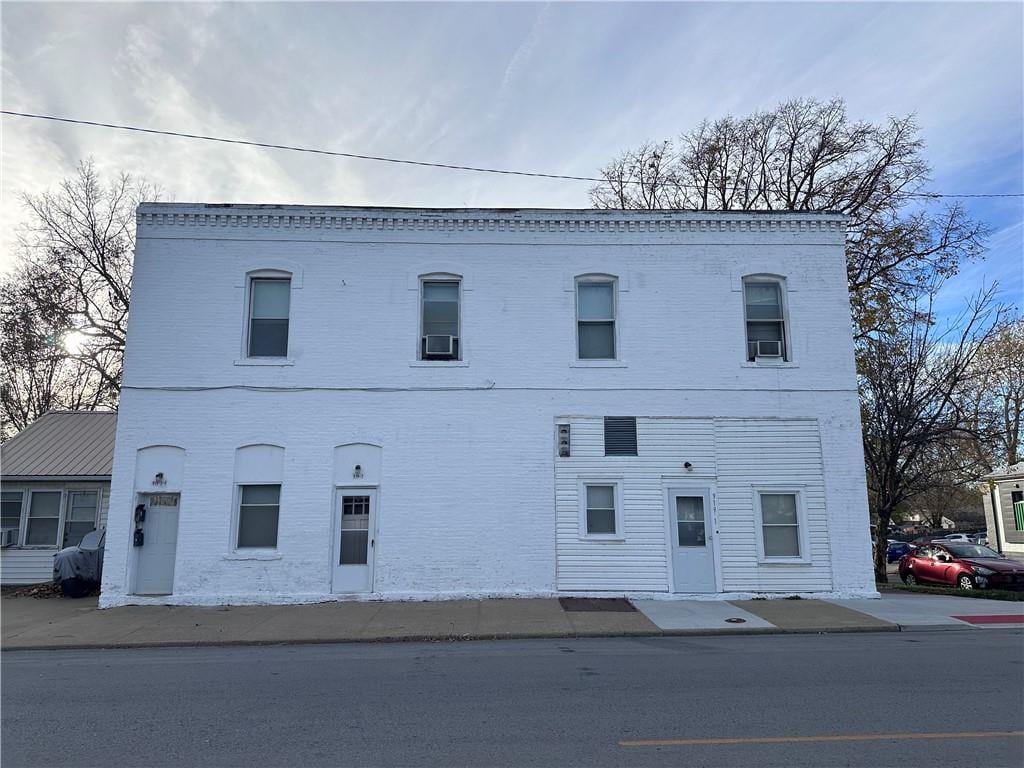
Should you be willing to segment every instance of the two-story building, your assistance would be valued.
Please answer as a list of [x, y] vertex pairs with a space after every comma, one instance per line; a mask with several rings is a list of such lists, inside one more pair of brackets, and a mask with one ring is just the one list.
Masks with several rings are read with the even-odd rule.
[[844, 217], [825, 213], [693, 213], [657, 211], [421, 209], [156, 203], [139, 206], [134, 288], [118, 424], [101, 605], [157, 601], [198, 604], [565, 594], [728, 596], [755, 593], [875, 594], [846, 275]]

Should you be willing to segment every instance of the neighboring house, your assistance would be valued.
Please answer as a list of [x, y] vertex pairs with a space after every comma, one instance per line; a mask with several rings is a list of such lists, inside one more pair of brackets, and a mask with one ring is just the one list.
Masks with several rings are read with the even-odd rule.
[[53, 556], [58, 549], [78, 544], [86, 533], [106, 524], [117, 414], [113, 412], [89, 411], [53, 411], [45, 414], [0, 447], [0, 471], [2, 475], [2, 523], [4, 547], [0, 551], [0, 584], [28, 584], [48, 581], [52, 578]]
[[835, 214], [564, 210], [403, 209], [156, 203], [139, 206], [132, 309], [121, 397], [101, 605], [146, 602], [198, 604], [575, 593], [722, 595], [757, 593], [875, 594], [844, 251], [846, 219]]
[[990, 482], [984, 496], [984, 502], [988, 544], [1006, 554], [1024, 555], [1024, 462], [1020, 462], [1004, 471], [991, 474], [985, 477]]

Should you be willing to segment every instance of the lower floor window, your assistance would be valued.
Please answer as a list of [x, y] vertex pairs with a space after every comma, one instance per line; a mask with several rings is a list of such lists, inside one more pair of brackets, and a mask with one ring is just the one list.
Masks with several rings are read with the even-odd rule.
[[97, 517], [98, 495], [97, 491], [70, 491], [64, 527], [63, 547], [77, 546], [85, 535], [96, 528]]
[[25, 544], [31, 546], [53, 546], [57, 544], [62, 491], [34, 491], [31, 493], [25, 539]]
[[280, 495], [281, 485], [241, 485], [239, 495], [237, 548], [277, 548]]
[[586, 531], [587, 535], [616, 534], [615, 485], [598, 485], [585, 485], [586, 493]]
[[800, 542], [799, 519], [796, 493], [760, 493], [760, 501], [764, 558], [794, 558], [801, 557]]
[[0, 517], [2, 517], [2, 521], [0, 521], [0, 528], [5, 529], [13, 529], [15, 539], [18, 535], [17, 531], [20, 529], [20, 525], [23, 497], [23, 493], [19, 491], [3, 491], [0, 495]]
[[1015, 529], [1018, 531], [1024, 531], [1024, 492], [1020, 491], [1011, 491], [1011, 502], [1014, 515]]

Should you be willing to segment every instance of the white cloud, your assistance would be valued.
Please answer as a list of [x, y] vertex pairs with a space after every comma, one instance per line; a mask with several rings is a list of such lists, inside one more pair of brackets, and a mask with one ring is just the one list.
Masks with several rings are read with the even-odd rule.
[[[939, 184], [971, 192], [982, 183], [1020, 188], [1022, 9], [1019, 4], [558, 4], [548, 6], [495, 4], [7, 4], [3, 16], [3, 108], [355, 152], [477, 165], [591, 175], [613, 155], [644, 140], [671, 137], [706, 116], [764, 108], [794, 96], [845, 97], [855, 118], [880, 119], [889, 114], [918, 113]], [[522, 206], [586, 206], [589, 184], [469, 174], [337, 159], [3, 118], [3, 263], [9, 263], [12, 223], [22, 218], [16, 195], [52, 187], [89, 154], [105, 172], [125, 169], [155, 181], [179, 200], [351, 204]], [[1021, 232], [1008, 230], [1004, 207], [995, 225], [1010, 233], [995, 242], [988, 264], [1004, 264], [1020, 246]]]

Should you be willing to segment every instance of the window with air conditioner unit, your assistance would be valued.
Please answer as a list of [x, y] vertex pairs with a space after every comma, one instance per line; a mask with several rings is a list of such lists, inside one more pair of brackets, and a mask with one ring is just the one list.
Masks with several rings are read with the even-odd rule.
[[461, 360], [460, 337], [460, 281], [456, 279], [422, 280], [421, 287], [420, 360]]
[[0, 536], [3, 540], [3, 546], [18, 546], [24, 496], [23, 491], [10, 491], [4, 490], [0, 495]]
[[752, 276], [744, 279], [743, 286], [746, 339], [746, 359], [750, 362], [783, 362], [789, 359], [787, 348], [788, 343], [785, 298], [785, 283], [781, 278]]

